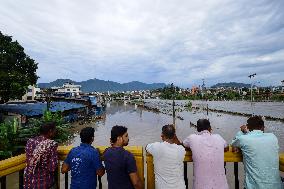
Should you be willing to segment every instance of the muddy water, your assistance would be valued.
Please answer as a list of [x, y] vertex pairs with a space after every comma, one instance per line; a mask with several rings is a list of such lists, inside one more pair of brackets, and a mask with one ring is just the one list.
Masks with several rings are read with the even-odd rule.
[[[157, 141], [161, 141], [160, 136], [162, 126], [173, 121], [171, 116], [163, 113], [156, 113], [140, 108], [136, 108], [132, 105], [126, 105], [117, 103], [113, 103], [107, 108], [106, 119], [101, 121], [96, 124], [96, 128], [94, 145], [109, 145], [109, 139], [112, 126], [117, 125], [123, 125], [127, 127], [130, 138], [129, 145], [139, 145], [146, 146], [146, 144]], [[184, 111], [176, 113], [185, 120], [176, 119], [177, 136], [182, 140], [190, 134], [196, 132], [194, 127], [190, 127], [190, 122], [196, 123], [197, 120], [201, 118], [208, 118], [211, 122], [214, 133], [219, 133], [229, 144], [241, 125], [245, 123], [247, 119], [246, 117], [211, 112], [207, 113], [203, 111]], [[266, 132], [274, 132], [279, 139], [281, 151], [284, 151], [284, 143], [282, 142], [284, 138], [284, 123], [275, 121], [265, 121], [266, 128]], [[234, 188], [234, 181], [232, 164], [228, 163], [227, 166], [227, 175], [230, 188]], [[241, 187], [243, 183], [243, 171], [242, 163], [240, 163], [239, 171], [240, 183]], [[192, 164], [189, 164], [189, 184], [192, 185]], [[79, 145], [80, 141], [79, 137], [77, 135], [72, 142], [73, 145]], [[106, 184], [105, 179], [103, 184]]]
[[[137, 108], [133, 105], [125, 105], [122, 103], [113, 102], [107, 109], [105, 119], [90, 125], [96, 128], [94, 145], [109, 145], [110, 132], [113, 125], [123, 125], [127, 127], [130, 138], [129, 145], [135, 145], [146, 146], [146, 144], [153, 142], [160, 141], [161, 127], [166, 124], [172, 123], [173, 120], [167, 111], [171, 108], [168, 106], [161, 108], [166, 102], [159, 103], [151, 101], [152, 105], [161, 109], [168, 109], [168, 110], [163, 113], [155, 113], [141, 108]], [[214, 133], [219, 133], [229, 144], [241, 125], [245, 123], [247, 119], [246, 117], [210, 112], [208, 114], [204, 111], [196, 111], [187, 111], [177, 112], [177, 115], [183, 118], [185, 120], [176, 119], [177, 136], [182, 140], [190, 134], [195, 132], [195, 128], [190, 127], [190, 122], [196, 123], [197, 120], [201, 118], [209, 118]], [[265, 121], [266, 128], [266, 132], [273, 132], [278, 138], [280, 147], [280, 151], [284, 152], [284, 123], [277, 121]], [[234, 180], [232, 164], [228, 163], [227, 166], [227, 177], [230, 188], [234, 188]], [[9, 188], [17, 188], [16, 184], [11, 184], [16, 182], [17, 177], [14, 173], [14, 176], [8, 178]], [[266, 108], [273, 112], [273, 108], [267, 104], [262, 105], [258, 105], [258, 111], [265, 109], [261, 112], [265, 115]], [[192, 185], [192, 163], [188, 163], [188, 174], [190, 189]], [[80, 139], [77, 133], [75, 136], [69, 143], [75, 146], [80, 145]], [[243, 168], [241, 162], [239, 167], [240, 189], [243, 184]], [[103, 188], [107, 188], [106, 175], [103, 178]], [[187, 102], [185, 101], [177, 101], [178, 107]], [[229, 104], [221, 107], [230, 107], [233, 105]], [[199, 104], [201, 103], [197, 101], [193, 103]], [[280, 106], [280, 110], [284, 110], [282, 106]], [[64, 181], [63, 176], [60, 180]], [[237, 109], [242, 109], [241, 107], [237, 107]], [[210, 106], [214, 108], [214, 104]], [[279, 116], [283, 115], [281, 112]], [[82, 128], [81, 126], [78, 130]]]
[[[112, 126], [117, 125], [122, 125], [127, 126], [130, 137], [129, 145], [140, 145], [145, 146], [146, 144], [160, 140], [161, 127], [166, 124], [172, 123], [173, 119], [170, 115], [161, 113], [155, 113], [141, 108], [137, 108], [133, 105], [126, 105], [114, 102], [107, 109], [105, 119], [100, 121], [95, 124], [96, 128], [94, 145], [109, 145], [109, 139]], [[181, 140], [190, 134], [196, 132], [195, 128], [190, 127], [190, 122], [196, 123], [197, 120], [201, 118], [209, 118], [214, 133], [218, 133], [229, 143], [235, 135], [241, 125], [246, 123], [247, 117], [226, 114], [211, 112], [207, 113], [204, 111], [191, 111], [177, 112], [177, 116], [181, 117], [185, 120], [176, 119], [177, 135]], [[284, 123], [279, 121], [265, 121], [265, 125], [266, 127], [265, 132], [273, 132], [278, 138], [280, 147], [280, 151], [284, 151], [284, 127]], [[74, 145], [80, 145], [80, 139], [77, 134], [74, 139], [70, 142]]]

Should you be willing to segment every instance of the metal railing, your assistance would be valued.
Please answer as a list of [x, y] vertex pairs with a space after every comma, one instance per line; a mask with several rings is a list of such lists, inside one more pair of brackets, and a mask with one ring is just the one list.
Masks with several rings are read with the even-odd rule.
[[[23, 187], [23, 179], [24, 169], [26, 166], [26, 155], [24, 154], [20, 154], [22, 155], [17, 156], [4, 160], [0, 161], [0, 175], [1, 189], [6, 189], [7, 187], [6, 177], [11, 174], [14, 173], [18, 172], [19, 174], [19, 188], [22, 189]], [[140, 178], [144, 178], [144, 161], [143, 150], [142, 146], [130, 146], [124, 148], [133, 154], [136, 161], [137, 168], [138, 174]], [[73, 147], [74, 146], [59, 146], [58, 149], [59, 160], [61, 161], [65, 160], [66, 157], [69, 152]], [[60, 169], [61, 163], [58, 163], [58, 168], [55, 175], [55, 180], [57, 184], [58, 188], [60, 188]], [[69, 189], [69, 178], [68, 173], [65, 173], [65, 178], [64, 180], [65, 184], [65, 189]], [[101, 155], [104, 152], [107, 147], [105, 146], [98, 146], [96, 147], [99, 151]], [[101, 177], [98, 177], [98, 185], [100, 189], [102, 189]], [[141, 179], [143, 184], [144, 186], [144, 179]]]
[[[24, 171], [23, 171], [26, 166], [26, 158], [25, 154], [20, 154], [22, 155], [17, 156], [4, 160], [0, 161], [0, 175], [1, 189], [6, 189], [6, 177], [11, 174], [18, 172], [19, 177], [18, 182], [19, 180], [19, 189], [23, 188], [23, 175]], [[124, 148], [133, 154], [135, 158], [139, 177], [142, 179], [143, 186], [145, 182], [144, 171], [144, 163], [143, 146], [130, 146]], [[230, 150], [224, 154], [224, 167], [228, 161], [234, 163], [235, 188], [239, 188], [239, 176], [238, 163], [242, 161], [242, 153], [234, 153]], [[155, 189], [155, 180], [153, 159], [152, 155], [146, 153], [147, 172], [146, 176], [147, 182], [147, 189]], [[184, 160], [184, 179], [188, 189], [187, 167], [187, 163], [192, 162], [192, 155], [190, 151], [187, 151]], [[73, 147], [71, 146], [59, 146], [58, 148], [59, 160], [62, 161], [64, 160], [69, 152]], [[284, 153], [279, 154], [279, 170], [284, 172]], [[56, 182], [60, 188], [60, 169], [61, 163], [60, 163], [56, 172], [55, 178]], [[64, 181], [65, 189], [69, 189], [69, 177], [67, 172], [64, 176], [65, 177]], [[108, 146], [97, 146], [96, 147], [99, 151], [101, 155]], [[101, 178], [98, 178], [98, 185], [100, 189], [102, 188]]]
[[[239, 189], [239, 170], [238, 163], [243, 161], [242, 155], [239, 151], [239, 153], [232, 152], [232, 151], [231, 147], [230, 150], [224, 153], [224, 161], [225, 173], [226, 171], [226, 162], [230, 162], [234, 164], [234, 181], [235, 189]], [[151, 154], [147, 153], [146, 153], [147, 173], [147, 189], [155, 189], [155, 180], [154, 169], [153, 158]], [[192, 155], [191, 151], [187, 151], [184, 160], [184, 178], [186, 186], [187, 189], [188, 187], [187, 168], [188, 163], [193, 161], [192, 159]], [[279, 158], [279, 170], [283, 172], [284, 172], [284, 153], [280, 153]]]

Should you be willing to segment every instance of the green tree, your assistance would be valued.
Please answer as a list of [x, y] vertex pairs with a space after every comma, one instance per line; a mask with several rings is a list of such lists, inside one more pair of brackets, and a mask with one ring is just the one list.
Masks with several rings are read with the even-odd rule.
[[0, 30], [0, 90], [0, 98], [2, 102], [6, 102], [11, 99], [21, 98], [25, 93], [28, 85], [32, 85], [36, 83], [38, 78], [36, 71], [38, 67], [36, 62], [27, 55], [25, 54], [24, 49], [17, 41], [12, 41], [12, 36], [3, 35]]

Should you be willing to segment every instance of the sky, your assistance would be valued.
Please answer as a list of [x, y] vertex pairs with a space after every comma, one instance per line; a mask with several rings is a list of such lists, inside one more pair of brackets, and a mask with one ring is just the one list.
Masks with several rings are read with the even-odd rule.
[[[237, 82], [252, 83], [264, 86], [273, 85], [280, 85], [284, 78], [284, 0], [208, 0], [204, 1], [196, 0], [59, 0], [0, 0], [0, 31], [16, 40], [25, 48], [25, 52], [38, 63], [38, 82], [49, 82], [59, 79], [67, 78], [77, 81], [82, 81], [95, 78], [123, 83], [133, 81], [139, 81], [147, 83], [173, 83], [178, 86], [189, 87], [202, 84], [202, 79], [206, 80], [204, 85], [209, 86], [221, 82]], [[255, 73], [257, 74], [251, 81], [248, 75]]]

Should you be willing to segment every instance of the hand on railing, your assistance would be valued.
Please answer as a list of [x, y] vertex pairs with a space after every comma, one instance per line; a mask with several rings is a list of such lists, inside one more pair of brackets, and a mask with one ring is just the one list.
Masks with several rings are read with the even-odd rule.
[[182, 145], [182, 141], [181, 143], [177, 136], [176, 134], [173, 139], [173, 142], [178, 145]]
[[249, 132], [248, 127], [247, 129], [247, 125], [242, 125], [240, 128], [243, 133], [245, 134]]
[[241, 152], [240, 148], [232, 146], [232, 151], [233, 153], [237, 153]]

